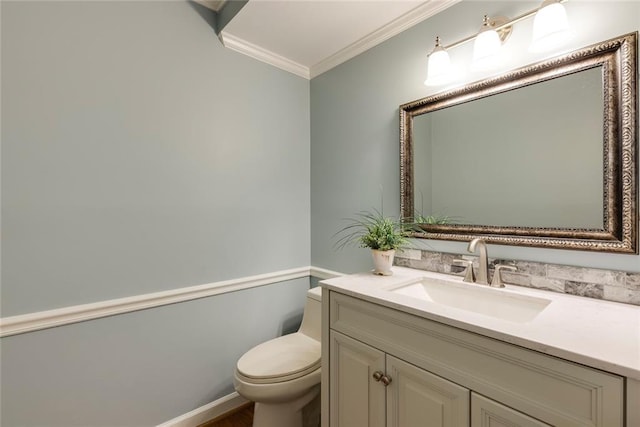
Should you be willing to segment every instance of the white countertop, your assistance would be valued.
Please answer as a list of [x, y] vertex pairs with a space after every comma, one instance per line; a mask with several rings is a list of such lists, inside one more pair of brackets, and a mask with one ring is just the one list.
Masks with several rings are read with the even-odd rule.
[[640, 380], [640, 307], [636, 306], [511, 285], [507, 285], [505, 289], [510, 292], [549, 299], [551, 303], [533, 319], [525, 323], [509, 321], [388, 291], [388, 289], [425, 278], [445, 279], [462, 282], [461, 277], [401, 267], [393, 267], [393, 276], [377, 276], [370, 273], [355, 274], [322, 281], [320, 285], [331, 290], [489, 337], [595, 368]]

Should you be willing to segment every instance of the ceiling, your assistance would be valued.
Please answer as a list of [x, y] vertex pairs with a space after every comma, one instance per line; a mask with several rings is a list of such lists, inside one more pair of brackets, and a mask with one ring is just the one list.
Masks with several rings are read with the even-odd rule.
[[[338, 65], [456, 3], [461, 0], [250, 0], [221, 31], [219, 36], [223, 44], [227, 47], [305, 78], [310, 79]], [[219, 10], [230, 3], [222, 0], [201, 1], [201, 3], [215, 10]]]
[[194, 1], [203, 5], [217, 12], [219, 11], [227, 0], [194, 0]]

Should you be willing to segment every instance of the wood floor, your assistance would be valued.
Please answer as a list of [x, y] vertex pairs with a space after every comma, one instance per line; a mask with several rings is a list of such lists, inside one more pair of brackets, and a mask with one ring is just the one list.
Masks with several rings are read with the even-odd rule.
[[253, 419], [254, 405], [253, 401], [246, 404], [229, 413], [200, 425], [197, 427], [252, 427]]
[[[252, 427], [254, 414], [254, 402], [249, 402], [236, 409], [207, 422], [199, 425], [198, 427]], [[318, 396], [302, 410], [302, 417], [303, 425], [308, 426], [315, 426], [320, 427], [320, 397]]]

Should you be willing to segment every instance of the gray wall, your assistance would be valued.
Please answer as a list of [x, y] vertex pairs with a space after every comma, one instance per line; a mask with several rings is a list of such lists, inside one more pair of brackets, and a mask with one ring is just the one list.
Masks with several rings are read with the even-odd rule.
[[[309, 81], [223, 48], [212, 29], [213, 14], [184, 2], [2, 2], [1, 6], [2, 56], [2, 317], [214, 282], [310, 265]], [[178, 416], [232, 391], [231, 375], [238, 356], [255, 344], [280, 334], [284, 324], [291, 328], [299, 318], [309, 280], [303, 279], [221, 296], [2, 339], [2, 426], [55, 425], [153, 425]]]
[[[212, 14], [182, 2], [0, 2], [2, 47], [2, 317], [177, 288], [306, 265], [310, 264], [349, 273], [370, 268], [369, 253], [363, 249], [333, 250], [331, 237], [343, 224], [340, 219], [380, 205], [380, 186], [383, 190], [385, 214], [399, 213], [398, 105], [434, 92], [423, 86], [427, 56], [436, 33], [452, 42], [475, 31], [484, 12], [513, 16], [539, 2], [464, 2], [311, 81], [305, 80], [222, 48], [214, 35]], [[2, 426], [153, 425], [182, 414], [229, 393], [234, 362], [248, 347], [291, 329], [299, 320], [308, 280], [294, 281], [2, 339]], [[638, 29], [639, 2], [583, 2], [576, 0], [566, 3], [578, 34], [573, 48]], [[551, 262], [638, 271], [640, 257], [490, 246], [491, 255]], [[506, 68], [543, 58], [512, 50]], [[518, 50], [530, 33], [519, 23], [508, 46]], [[426, 242], [437, 251], [464, 252], [463, 243]], [[467, 55], [463, 46], [456, 54]]]
[[[311, 256], [313, 265], [345, 272], [356, 272], [371, 268], [370, 254], [365, 249], [355, 248], [338, 251], [334, 249], [332, 235], [345, 224], [340, 219], [352, 216], [355, 212], [380, 206], [379, 186], [384, 188], [385, 213], [399, 215], [399, 138], [398, 105], [448, 89], [444, 87], [431, 88], [423, 85], [426, 75], [427, 54], [433, 49], [435, 36], [439, 34], [445, 46], [476, 32], [484, 14], [512, 17], [539, 6], [539, 2], [463, 1], [347, 62], [313, 79], [311, 83]], [[565, 4], [576, 37], [561, 50], [548, 54], [532, 54], [527, 51], [531, 33], [532, 19], [516, 24], [510, 39], [504, 46], [506, 61], [497, 73], [639, 29], [640, 25], [640, 2], [574, 1]], [[489, 245], [490, 255], [497, 258], [518, 259], [639, 272], [640, 256], [595, 253]], [[443, 252], [466, 253], [466, 243], [435, 241], [420, 241], [421, 248]], [[472, 43], [451, 50], [452, 62], [466, 65], [472, 54]], [[487, 73], [467, 73], [464, 82], [475, 81], [491, 75]]]
[[44, 426], [48, 427], [143, 426], [156, 425], [186, 413], [234, 391], [231, 379], [237, 359], [249, 348], [270, 338], [290, 332], [300, 321], [309, 280], [302, 279], [263, 287], [86, 322], [9, 337], [2, 338], [2, 412], [0, 423], [3, 427]]

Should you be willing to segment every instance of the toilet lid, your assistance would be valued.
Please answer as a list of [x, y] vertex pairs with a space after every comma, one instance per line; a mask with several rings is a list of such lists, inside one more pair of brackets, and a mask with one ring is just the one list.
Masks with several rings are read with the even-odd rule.
[[275, 381], [288, 380], [300, 377], [320, 368], [321, 349], [320, 342], [300, 333], [292, 333], [260, 344], [247, 352], [237, 361], [237, 369], [239, 373], [250, 379]]

